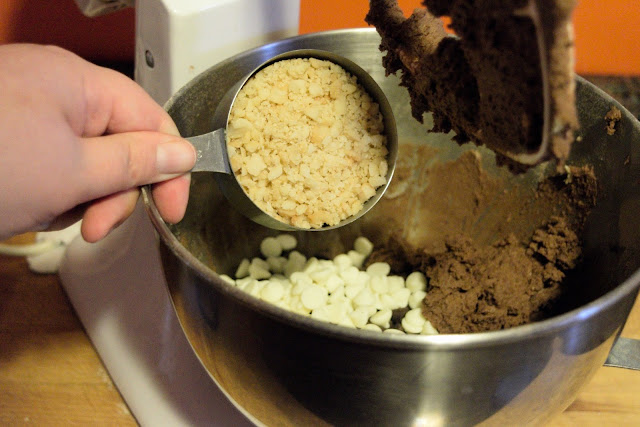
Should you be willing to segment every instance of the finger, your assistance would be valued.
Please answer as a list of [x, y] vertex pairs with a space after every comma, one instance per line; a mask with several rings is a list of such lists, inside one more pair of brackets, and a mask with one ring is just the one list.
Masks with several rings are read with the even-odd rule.
[[84, 136], [97, 136], [107, 133], [117, 133], [147, 130], [167, 133], [179, 136], [178, 130], [168, 114], [137, 84], [126, 76], [109, 69], [93, 66], [95, 69], [85, 75], [86, 82], [85, 87], [87, 114], [84, 126]]
[[68, 227], [81, 220], [89, 205], [87, 203], [83, 203], [60, 215], [47, 225], [45, 231], [55, 231], [64, 229]]
[[82, 236], [87, 242], [91, 243], [96, 242], [102, 239], [112, 230], [118, 226], [132, 214], [135, 208], [137, 200], [139, 196], [139, 190], [135, 188], [111, 195], [95, 201], [88, 206], [84, 214], [81, 229]]
[[190, 174], [186, 174], [176, 178], [156, 184], [152, 188], [152, 195], [157, 208], [160, 214], [165, 221], [169, 223], [174, 224], [182, 220], [186, 210], [189, 196]]
[[[76, 135], [90, 137], [111, 133], [147, 130], [168, 133], [178, 136], [178, 132], [169, 115], [133, 80], [119, 72], [92, 64], [73, 53], [57, 47], [22, 44], [1, 46], [4, 51], [8, 51], [15, 60], [3, 65], [11, 69], [18, 75], [24, 75], [26, 79], [33, 82], [33, 93], [40, 91], [52, 97], [56, 105], [62, 107], [62, 112]], [[45, 73], [42, 66], [46, 67]]]
[[157, 183], [183, 174], [191, 169], [195, 162], [196, 155], [193, 146], [183, 139], [173, 136], [152, 132], [133, 132], [93, 138], [87, 138], [83, 140], [81, 167], [77, 173], [76, 180], [82, 187], [82, 201], [91, 200], [121, 191], [147, 184]]

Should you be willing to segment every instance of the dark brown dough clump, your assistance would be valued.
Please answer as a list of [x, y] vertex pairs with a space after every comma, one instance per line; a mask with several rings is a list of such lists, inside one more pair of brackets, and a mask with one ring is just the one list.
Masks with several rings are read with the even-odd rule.
[[[575, 5], [575, 0], [519, 0], [474, 2], [467, 0], [425, 0], [426, 9], [417, 9], [409, 18], [405, 18], [395, 0], [372, 0], [366, 21], [375, 26], [382, 38], [380, 49], [386, 53], [382, 62], [388, 75], [400, 72], [402, 84], [410, 92], [413, 117], [422, 122], [424, 112], [432, 112], [434, 122], [432, 131], [439, 132], [455, 131], [458, 143], [471, 142], [486, 145], [498, 154], [498, 162], [505, 163], [515, 170], [527, 169], [513, 157], [537, 152], [541, 143], [544, 114], [544, 86], [541, 69], [548, 70], [549, 80], [551, 138], [548, 146], [534, 163], [555, 158], [561, 166], [568, 157], [575, 130], [578, 126], [575, 105], [573, 62], [573, 46], [570, 15]], [[440, 16], [449, 16], [457, 37], [447, 35]], [[536, 28], [541, 28], [546, 50], [540, 58]]]
[[[429, 281], [423, 307], [424, 315], [440, 333], [463, 333], [498, 330], [533, 322], [555, 315], [562, 296], [568, 291], [564, 285], [566, 274], [576, 267], [581, 255], [581, 235], [588, 214], [596, 202], [597, 182], [591, 167], [571, 167], [566, 174], [554, 175], [540, 182], [535, 193], [528, 203], [521, 203], [519, 212], [504, 219], [512, 225], [511, 220], [520, 223], [494, 242], [479, 237], [478, 233], [450, 222], [453, 227], [444, 240], [444, 247], [418, 248], [409, 243], [401, 236], [394, 234], [369, 257], [368, 262], [384, 261], [390, 264], [395, 274], [405, 274], [417, 270], [423, 271]], [[482, 182], [488, 179], [480, 168], [473, 166], [478, 164], [477, 158], [470, 154], [440, 168], [443, 172], [435, 172], [432, 177], [435, 186], [452, 171], [464, 182]], [[509, 208], [520, 195], [497, 192], [491, 184], [482, 184], [474, 197], [478, 200], [489, 197], [494, 200], [504, 193], [498, 204]], [[527, 222], [535, 222], [539, 218], [547, 218], [524, 238]], [[461, 204], [459, 210], [471, 213], [469, 205]], [[450, 211], [446, 213], [451, 219], [457, 211]], [[492, 233], [499, 236], [501, 231], [495, 228]]]

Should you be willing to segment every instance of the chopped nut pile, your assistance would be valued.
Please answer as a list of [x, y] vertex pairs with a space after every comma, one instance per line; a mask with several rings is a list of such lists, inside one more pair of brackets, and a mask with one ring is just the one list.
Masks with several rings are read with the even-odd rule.
[[355, 240], [353, 249], [330, 260], [308, 257], [295, 250], [298, 242], [293, 235], [283, 234], [274, 237], [268, 237], [261, 242], [260, 251], [264, 258], [243, 259], [236, 270], [234, 279], [226, 275], [220, 276], [223, 280], [257, 297], [291, 311], [324, 321], [348, 327], [393, 333], [419, 334], [426, 335], [439, 333], [423, 316], [421, 307], [426, 294], [427, 279], [422, 272], [414, 271], [405, 278], [390, 274], [390, 265], [385, 262], [375, 262], [363, 268], [366, 259], [372, 253], [374, 246], [367, 238], [361, 236]]
[[256, 73], [240, 90], [232, 107], [227, 128], [227, 143], [232, 170], [248, 195], [258, 207], [276, 219], [300, 228], [317, 228], [334, 225], [360, 211], [367, 200], [374, 196], [377, 188], [385, 184], [388, 169], [386, 140], [383, 121], [378, 105], [357, 82], [355, 78], [338, 65], [329, 61], [312, 58], [296, 58], [276, 62]]

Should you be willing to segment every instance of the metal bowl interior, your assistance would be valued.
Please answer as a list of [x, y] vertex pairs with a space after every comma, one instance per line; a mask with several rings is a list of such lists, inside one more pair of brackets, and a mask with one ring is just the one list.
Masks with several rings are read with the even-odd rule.
[[[611, 98], [579, 77], [577, 87], [581, 140], [575, 146], [569, 163], [593, 165], [599, 184], [599, 196], [584, 233], [584, 259], [569, 279], [576, 295], [567, 312], [547, 320], [502, 331], [473, 334], [425, 336], [399, 336], [352, 330], [293, 314], [259, 300], [226, 284], [217, 275], [233, 273], [240, 259], [257, 255], [260, 239], [278, 232], [257, 225], [236, 212], [220, 193], [211, 174], [193, 173], [189, 206], [184, 221], [170, 228], [160, 218], [147, 188], [143, 192], [152, 220], [160, 235], [161, 254], [171, 297], [189, 342], [214, 381], [254, 422], [269, 425], [342, 425], [374, 423], [382, 425], [461, 424], [544, 423], [571, 403], [581, 386], [602, 365], [633, 304], [640, 282], [640, 184], [640, 123]], [[396, 118], [401, 162], [403, 150], [418, 154], [416, 167], [425, 168], [458, 158], [474, 146], [458, 147], [448, 135], [427, 133], [432, 124], [427, 116], [423, 126], [411, 118], [408, 96], [395, 77], [385, 77], [378, 48], [379, 38], [372, 28], [311, 34], [284, 40], [243, 53], [217, 65], [199, 75], [169, 101], [167, 108], [184, 137], [213, 131], [212, 116], [220, 99], [242, 76], [273, 55], [299, 48], [323, 49], [342, 55], [361, 65], [376, 80], [388, 97]], [[319, 233], [297, 233], [301, 252], [324, 257], [350, 247], [355, 237], [361, 234], [380, 244], [396, 227], [417, 242], [435, 238], [427, 225], [407, 219], [411, 212], [399, 210], [383, 198], [365, 217], [343, 228]], [[530, 191], [548, 171], [544, 165], [518, 177], [496, 167], [493, 153], [479, 148], [483, 168], [506, 185]], [[489, 241], [502, 232], [505, 211], [495, 207], [485, 221], [477, 224], [476, 238]], [[624, 112], [615, 135], [606, 134], [604, 116], [613, 104]], [[526, 226], [516, 231], [526, 234]]]

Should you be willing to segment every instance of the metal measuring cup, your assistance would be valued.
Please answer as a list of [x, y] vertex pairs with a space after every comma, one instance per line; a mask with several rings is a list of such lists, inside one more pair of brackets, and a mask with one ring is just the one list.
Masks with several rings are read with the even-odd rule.
[[[312, 49], [305, 49], [291, 51], [275, 56], [263, 63], [242, 79], [227, 92], [216, 109], [213, 120], [215, 130], [205, 134], [186, 138], [197, 150], [197, 160], [192, 172], [206, 171], [215, 173], [215, 178], [222, 193], [237, 210], [253, 221], [269, 228], [286, 231], [322, 231], [338, 228], [355, 221], [371, 209], [380, 199], [388, 187], [395, 169], [398, 149], [398, 141], [396, 125], [391, 107], [385, 95], [374, 79], [363, 69], [353, 62], [344, 57], [327, 51]], [[330, 61], [340, 66], [357, 78], [358, 82], [379, 106], [383, 119], [388, 152], [387, 159], [388, 169], [386, 177], [386, 183], [377, 189], [375, 195], [365, 202], [362, 209], [356, 214], [344, 219], [336, 225], [317, 228], [300, 228], [276, 219], [257, 206], [241, 186], [231, 168], [227, 149], [226, 130], [231, 110], [238, 93], [251, 77], [264, 68], [276, 62], [294, 58], [313, 58]]]

